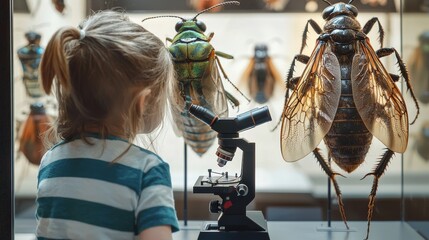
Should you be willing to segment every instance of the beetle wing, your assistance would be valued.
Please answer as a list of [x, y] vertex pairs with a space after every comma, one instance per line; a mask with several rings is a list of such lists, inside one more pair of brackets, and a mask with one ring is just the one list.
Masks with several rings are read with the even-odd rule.
[[185, 107], [185, 101], [179, 90], [176, 90], [172, 92], [173, 93], [169, 96], [170, 110], [172, 118], [173, 121], [172, 121], [175, 126], [173, 129], [175, 133], [178, 137], [182, 137], [182, 132], [184, 131], [183, 118], [182, 112], [184, 111]]
[[281, 132], [281, 147], [283, 159], [288, 162], [299, 160], [315, 149], [329, 130], [333, 122], [339, 102], [341, 91], [341, 78], [339, 62], [326, 43], [318, 42], [303, 73], [286, 104], [283, 113], [283, 118]]
[[[185, 125], [193, 125], [188, 118], [193, 117], [186, 110], [186, 105], [190, 105], [190, 103], [204, 107], [221, 117], [228, 116], [228, 111], [227, 100], [224, 88], [220, 76], [218, 67], [216, 63], [213, 51], [209, 58], [209, 65], [205, 68], [201, 79], [195, 79], [183, 81], [179, 81], [179, 89], [173, 92], [172, 96], [169, 97], [170, 99], [171, 106], [170, 106], [172, 117], [176, 127], [174, 130], [177, 136], [182, 136], [183, 131], [185, 131]], [[186, 101], [190, 101], [187, 104]]]
[[408, 118], [406, 106], [403, 98], [398, 88], [380, 61], [368, 40], [364, 42], [359, 42], [357, 52], [353, 60], [351, 73], [353, 96], [356, 107], [365, 125], [371, 133], [383, 143], [388, 148], [393, 151], [402, 153], [406, 150], [408, 139]]
[[268, 73], [267, 77], [269, 78], [265, 87], [265, 92], [268, 99], [270, 99], [274, 93], [275, 86], [276, 87], [283, 86], [284, 82], [281, 75], [278, 70], [275, 66], [271, 57], [267, 57], [266, 62], [268, 70]]
[[255, 77], [253, 75], [254, 69], [255, 59], [252, 57], [246, 67], [246, 68], [242, 74], [239, 82], [238, 86], [241, 86], [251, 81], [251, 78]]

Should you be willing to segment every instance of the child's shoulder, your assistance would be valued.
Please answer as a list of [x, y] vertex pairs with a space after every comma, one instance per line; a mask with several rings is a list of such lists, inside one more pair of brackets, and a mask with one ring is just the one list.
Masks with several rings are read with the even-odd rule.
[[133, 154], [138, 157], [142, 157], [148, 161], [152, 161], [153, 163], [162, 164], [166, 164], [166, 162], [157, 154], [149, 150], [137, 145], [133, 144], [132, 143], [130, 149], [130, 153], [133, 157]]
[[106, 154], [112, 154], [113, 156], [117, 156], [122, 155], [114, 163], [123, 164], [131, 167], [138, 168], [144, 172], [150, 171], [148, 170], [159, 165], [168, 165], [160, 156], [153, 152], [149, 150], [120, 138], [112, 136], [110, 136], [105, 139], [101, 139], [104, 141]]
[[118, 137], [110, 136], [103, 138], [101, 138], [95, 135], [93, 136], [88, 136], [86, 140], [80, 139], [74, 139], [67, 141], [62, 141], [50, 149], [45, 155], [45, 161], [43, 161], [42, 166], [49, 162], [61, 159], [71, 159], [78, 158], [95, 159], [114, 164], [120, 164], [129, 167], [138, 169], [144, 172], [148, 171], [155, 166], [168, 165], [162, 158], [155, 153], [149, 150], [134, 144], [131, 144], [127, 141]]

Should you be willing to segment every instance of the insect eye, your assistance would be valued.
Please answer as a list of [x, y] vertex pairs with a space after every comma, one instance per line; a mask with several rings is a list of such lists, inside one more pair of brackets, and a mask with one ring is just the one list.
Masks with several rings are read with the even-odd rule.
[[348, 4], [347, 6], [346, 4], [347, 9], [351, 11], [355, 17], [358, 15], [358, 11], [356, 7], [352, 5]]
[[322, 15], [323, 19], [327, 19], [332, 13], [334, 9], [334, 6], [327, 6], [329, 7], [325, 8]]
[[205, 23], [198, 20], [197, 19], [196, 24], [200, 29], [201, 31], [205, 32], [206, 31], [206, 27]]
[[176, 23], [175, 28], [176, 32], [179, 32], [180, 29], [183, 25], [183, 21], [180, 21]]

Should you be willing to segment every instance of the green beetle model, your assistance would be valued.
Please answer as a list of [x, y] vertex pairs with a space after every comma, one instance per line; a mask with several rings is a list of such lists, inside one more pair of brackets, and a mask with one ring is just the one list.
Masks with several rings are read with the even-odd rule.
[[217, 135], [211, 128], [190, 114], [187, 110], [191, 104], [203, 106], [216, 114], [220, 117], [228, 116], [228, 99], [233, 106], [239, 106], [239, 101], [224, 89], [220, 73], [237, 89], [228, 78], [221, 65], [218, 57], [223, 57], [231, 60], [233, 57], [229, 55], [215, 50], [209, 41], [213, 38], [214, 34], [205, 35], [206, 26], [202, 21], [196, 20], [199, 15], [212, 9], [223, 5], [232, 4], [239, 5], [238, 1], [228, 1], [213, 6], [200, 12], [191, 19], [186, 19], [176, 16], [164, 16], [150, 17], [143, 20], [165, 17], [172, 17], [181, 19], [174, 27], [177, 33], [173, 39], [167, 39], [171, 44], [169, 48], [173, 61], [176, 73], [177, 82], [178, 89], [170, 96], [171, 110], [176, 128], [176, 134], [184, 137], [185, 141], [196, 153], [200, 155], [204, 154], [213, 143]]

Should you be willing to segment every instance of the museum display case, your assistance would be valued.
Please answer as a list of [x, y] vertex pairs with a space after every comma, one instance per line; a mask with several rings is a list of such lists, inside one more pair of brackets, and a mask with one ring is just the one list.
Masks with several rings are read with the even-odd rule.
[[[283, 222], [292, 223], [284, 229], [303, 229], [307, 227], [316, 232], [318, 227], [327, 226], [330, 221], [340, 229], [330, 238], [328, 233], [321, 238], [362, 239], [366, 230], [369, 195], [373, 187], [373, 176], [362, 177], [373, 172], [386, 150], [386, 145], [374, 136], [364, 161], [348, 174], [332, 161], [332, 170], [346, 177], [336, 176], [350, 228], [355, 230], [343, 235], [335, 235], [344, 228], [334, 187], [312, 152], [295, 162], [283, 161], [281, 139], [282, 126], [280, 119], [283, 114], [286, 94], [285, 84], [292, 62], [301, 49], [304, 29], [310, 19], [315, 20], [308, 27], [307, 39], [301, 54], [310, 56], [317, 45], [318, 34], [316, 24], [322, 28], [327, 24], [321, 15], [328, 4], [321, 0], [242, 0], [240, 5], [226, 5], [198, 15], [197, 19], [206, 25], [204, 36], [210, 36], [210, 43], [218, 53], [219, 62], [228, 78], [219, 70], [224, 89], [239, 101], [241, 105], [234, 107], [228, 102], [228, 117], [234, 117], [265, 105], [269, 110], [272, 120], [262, 125], [239, 133], [241, 137], [255, 144], [255, 197], [246, 209], [262, 211], [269, 227], [281, 232]], [[429, 84], [429, 2], [425, 0], [354, 0], [352, 4], [358, 8], [357, 20], [362, 28], [376, 16], [379, 21], [374, 21], [367, 34], [373, 49], [388, 48], [396, 49], [408, 70], [413, 91], [418, 104], [418, 109], [400, 71], [400, 65], [393, 51], [379, 59], [389, 73], [401, 76], [396, 85], [404, 96], [410, 124], [420, 110], [417, 120], [409, 127], [407, 148], [404, 154], [395, 152], [380, 178], [373, 212], [371, 229], [377, 237], [387, 228], [406, 228], [401, 236], [420, 236], [422, 240], [429, 238], [429, 148]], [[20, 147], [23, 129], [31, 111], [30, 105], [41, 103], [45, 108], [45, 114], [52, 118], [56, 115], [56, 103], [52, 96], [29, 95], [28, 85], [24, 84], [25, 65], [17, 52], [29, 44], [28, 32], [36, 32], [40, 37], [39, 47], [44, 48], [52, 34], [61, 26], [76, 26], [89, 12], [112, 7], [123, 7], [132, 21], [137, 22], [163, 40], [168, 48], [177, 33], [175, 29], [177, 22], [195, 17], [200, 10], [220, 1], [203, 1], [209, 5], [200, 6], [198, 0], [182, 0], [136, 1], [126, 0], [106, 1], [102, 0], [72, 1], [19, 1], [15, 0], [13, 18], [13, 46], [11, 50], [13, 59], [13, 100], [10, 104], [13, 108], [14, 177], [14, 190], [17, 225], [17, 231], [29, 232], [34, 224], [34, 200], [36, 196], [38, 165], [30, 162]], [[160, 130], [153, 134], [154, 143], [141, 138], [135, 143], [146, 147], [161, 156], [170, 166], [178, 216], [185, 226], [198, 232], [202, 221], [216, 220], [219, 215], [210, 213], [208, 207], [210, 201], [219, 198], [215, 195], [194, 193], [193, 188], [200, 176], [209, 173], [233, 176], [242, 174], [243, 152], [237, 149], [232, 160], [222, 167], [218, 167], [218, 139], [214, 139], [203, 153], [185, 145], [183, 137], [177, 136], [177, 118], [169, 111]], [[271, 89], [255, 93], [258, 86], [257, 77], [257, 68], [271, 72]], [[306, 66], [297, 60], [293, 77], [301, 76]], [[192, 233], [187, 237], [184, 231], [174, 239], [195, 239], [198, 234]], [[321, 156], [328, 157], [328, 150], [322, 140], [319, 145]], [[382, 47], [380, 43], [380, 25], [384, 31]], [[269, 59], [269, 64], [256, 59], [262, 55], [261, 59]], [[233, 59], [223, 58], [222, 53], [233, 56]], [[270, 239], [277, 239], [280, 235], [276, 233]], [[259, 101], [263, 93], [265, 101]], [[258, 102], [254, 96], [260, 96]], [[260, 46], [265, 46], [263, 53]]]

